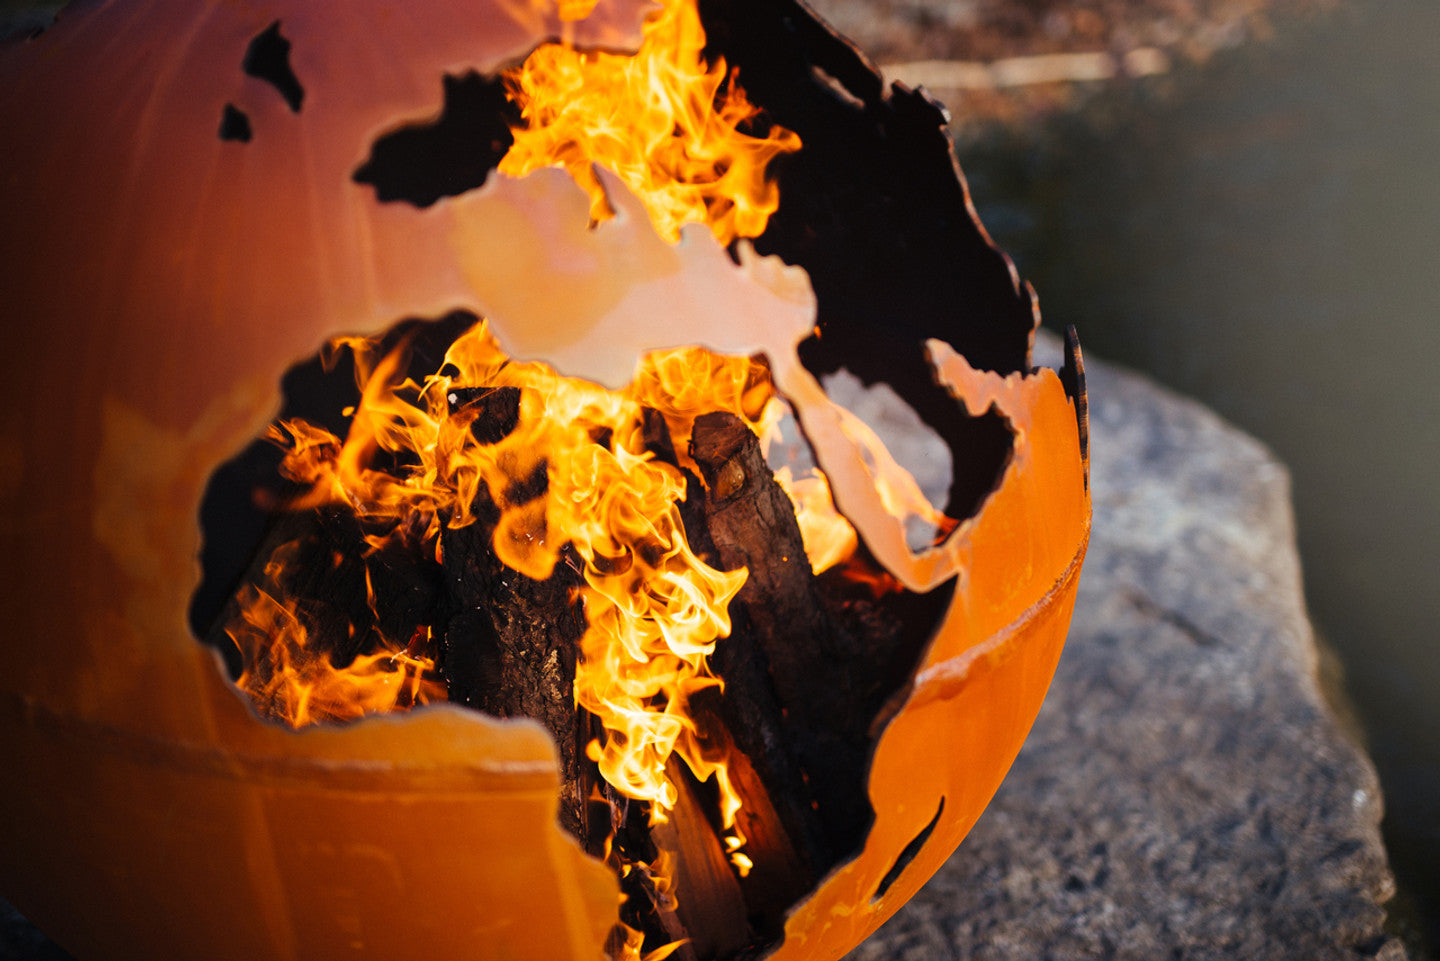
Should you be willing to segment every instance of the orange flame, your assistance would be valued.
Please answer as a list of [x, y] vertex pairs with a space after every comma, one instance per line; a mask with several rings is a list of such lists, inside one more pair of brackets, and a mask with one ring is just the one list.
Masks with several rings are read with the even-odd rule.
[[803, 543], [813, 571], [817, 575], [849, 559], [858, 547], [858, 536], [853, 526], [835, 509], [827, 477], [815, 468], [808, 475], [795, 480], [790, 466], [784, 465], [775, 471], [775, 478], [795, 505]]
[[778, 191], [764, 172], [776, 155], [799, 150], [799, 137], [777, 125], [760, 134], [757, 113], [722, 59], [707, 65], [702, 55], [706, 39], [695, 4], [686, 0], [662, 0], [662, 8], [647, 19], [640, 49], [634, 56], [579, 51], [561, 43], [538, 47], [521, 66], [505, 74], [510, 96], [520, 107], [523, 125], [514, 130], [514, 144], [498, 167], [502, 173], [518, 177], [544, 166], [564, 166], [590, 195], [592, 221], [608, 219], [613, 213], [591, 165], [596, 163], [616, 173], [645, 206], [657, 231], [670, 242], [677, 242], [682, 223], [706, 223], [720, 243], [759, 235], [778, 204]]
[[240, 614], [226, 629], [244, 655], [246, 667], [236, 684], [250, 696], [261, 713], [285, 720], [297, 729], [313, 723], [351, 721], [370, 713], [386, 713], [446, 698], [444, 685], [434, 677], [434, 659], [409, 653], [408, 649], [385, 641], [381, 650], [359, 656], [346, 667], [335, 667], [328, 656], [310, 648], [308, 630], [293, 601], [278, 599], [252, 586], [242, 589]]
[[[608, 782], [628, 797], [649, 802], [652, 819], [663, 820], [675, 803], [675, 789], [665, 774], [669, 757], [677, 754], [701, 780], [717, 779], [728, 850], [739, 871], [750, 867], [735, 820], [740, 804], [723, 759], [710, 756], [689, 715], [688, 700], [696, 691], [721, 684], [707, 666], [716, 642], [730, 632], [728, 605], [746, 579], [746, 571], [719, 572], [693, 554], [678, 507], [686, 492], [685, 473], [650, 450], [660, 429], [682, 465], [695, 416], [716, 409], [732, 410], [760, 434], [772, 434], [781, 412], [764, 362], [688, 348], [649, 355], [628, 389], [615, 393], [585, 381], [562, 377], [543, 364], [511, 362], [481, 322], [452, 344], [440, 372], [419, 383], [403, 378], [407, 343], [381, 357], [374, 341], [337, 341], [354, 353], [362, 396], [344, 440], [302, 420], [278, 424], [271, 435], [287, 449], [282, 472], [307, 487], [294, 508], [342, 505], [391, 535], [371, 535], [371, 549], [383, 549], [388, 536], [416, 537], [428, 554], [439, 554], [442, 530], [476, 523], [472, 506], [483, 492], [500, 512], [492, 538], [496, 554], [504, 564], [534, 579], [549, 578], [566, 544], [581, 561], [586, 622], [575, 679], [575, 702], [600, 718], [606, 735], [586, 748]], [[308, 645], [292, 602], [251, 590], [231, 632], [247, 655], [243, 686], [272, 712], [295, 725], [406, 706], [437, 696], [431, 661], [388, 648], [340, 670]], [[518, 419], [506, 435], [481, 444], [472, 430], [481, 406], [456, 402], [478, 387], [518, 391]], [[544, 475], [543, 495], [511, 499], [518, 482]], [[411, 466], [398, 472], [377, 467], [383, 453]], [[278, 569], [290, 561], [282, 548], [269, 562]]]
[[[477, 523], [476, 500], [494, 505], [493, 549], [503, 564], [538, 581], [550, 577], [562, 554], [579, 567], [585, 621], [574, 681], [575, 704], [598, 717], [604, 734], [586, 746], [586, 754], [618, 793], [647, 803], [652, 822], [664, 821], [677, 803], [677, 790], [666, 772], [672, 756], [685, 762], [698, 780], [716, 782], [727, 856], [742, 877], [752, 868], [737, 821], [742, 801], [731, 782], [728, 757], [699, 732], [688, 707], [695, 692], [723, 684], [708, 667], [718, 641], [730, 633], [729, 604], [746, 581], [746, 570], [718, 571], [691, 550], [679, 506], [687, 494], [688, 445], [695, 418], [714, 409], [732, 411], [768, 444], [778, 439], [786, 410], [763, 359], [719, 356], [697, 347], [655, 352], [642, 359], [630, 384], [620, 392], [559, 374], [544, 364], [512, 361], [480, 321], [452, 343], [438, 372], [420, 382], [407, 378], [408, 340], [384, 353], [378, 340], [341, 339], [329, 349], [352, 351], [362, 395], [343, 439], [303, 420], [278, 423], [270, 434], [286, 451], [281, 472], [305, 488], [291, 508], [344, 508], [363, 522], [368, 550], [385, 551], [395, 538], [440, 561], [444, 531]], [[264, 586], [245, 588], [229, 632], [246, 656], [240, 683], [264, 712], [297, 726], [410, 707], [446, 697], [423, 628], [408, 647], [380, 637], [378, 647], [340, 668], [311, 643], [298, 602], [262, 588], [282, 584], [297, 551], [288, 543], [269, 558]], [[793, 498], [810, 562], [817, 572], [848, 560], [857, 548], [856, 532], [836, 510], [822, 472], [793, 480], [786, 466], [776, 476]], [[868, 427], [846, 412], [843, 429], [862, 449], [887, 508], [899, 515], [946, 523]], [[514, 423], [501, 431], [485, 428], [496, 413], [485, 404], [503, 390], [515, 407]], [[640, 933], [622, 931], [612, 946], [627, 961], [643, 961]], [[661, 878], [665, 865], [619, 865]], [[650, 953], [656, 961], [675, 948], [668, 945]]]

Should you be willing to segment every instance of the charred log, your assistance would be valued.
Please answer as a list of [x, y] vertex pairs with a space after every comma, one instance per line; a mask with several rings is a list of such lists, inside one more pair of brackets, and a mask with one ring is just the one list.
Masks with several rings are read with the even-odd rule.
[[[592, 780], [584, 754], [586, 724], [574, 700], [575, 661], [587, 623], [578, 597], [581, 567], [567, 547], [549, 579], [535, 580], [503, 564], [495, 549], [493, 537], [501, 514], [489, 489], [482, 484], [469, 510], [474, 522], [454, 528], [445, 517], [440, 536], [445, 614], [440, 629], [440, 665], [447, 682], [450, 700], [501, 718], [528, 717], [543, 723], [559, 748], [562, 783], [559, 814], [562, 825], [578, 838], [585, 839], [587, 793], [583, 786]], [[517, 424], [521, 392], [516, 388], [455, 388], [448, 399], [453, 415], [463, 411], [476, 444], [493, 444], [507, 436]], [[507, 503], [524, 503], [543, 492], [547, 476], [542, 461], [535, 476], [523, 477], [503, 493]]]
[[[784, 731], [784, 717], [770, 675], [767, 656], [746, 624], [736, 620], [740, 613], [738, 602], [732, 603], [732, 635], [719, 641], [709, 663], [712, 671], [724, 681], [724, 689], [708, 688], [691, 695], [689, 707], [702, 739], [715, 756], [724, 756], [733, 745], [731, 776], [745, 804], [741, 817], [749, 817], [763, 806], [771, 813], [760, 822], [741, 827], [752, 843], [763, 835], [767, 859], [757, 862], [757, 875], [746, 883], [747, 889], [767, 886], [797, 894], [807, 889], [834, 860], [804, 775]], [[723, 559], [711, 537], [707, 516], [709, 500], [701, 479], [687, 473], [687, 500], [680, 506], [688, 540], [698, 555]]]
[[585, 630], [585, 615], [573, 597], [581, 582], [578, 574], [562, 562], [549, 580], [534, 580], [507, 567], [495, 556], [491, 529], [474, 524], [458, 529], [446, 529], [441, 536], [447, 607], [452, 613], [442, 626], [441, 669], [448, 683], [450, 700], [501, 718], [528, 717], [541, 722], [551, 734], [559, 748], [562, 779], [560, 821], [577, 838], [584, 836], [582, 779], [583, 747], [577, 732], [578, 716], [573, 690], [578, 643]]
[[[504, 565], [494, 553], [492, 527], [478, 522], [458, 529], [443, 529], [441, 536], [447, 618], [443, 624], [442, 666], [450, 687], [450, 699], [498, 717], [531, 717], [544, 723], [562, 746], [562, 756], [575, 755], [576, 726], [573, 687], [576, 653], [586, 625], [582, 608], [573, 598], [582, 581], [576, 571], [562, 561], [547, 580], [534, 580]], [[576, 764], [566, 763], [563, 768], [568, 779], [579, 776]]]
[[[779, 734], [778, 717], [766, 717], [763, 728], [772, 741], [747, 751], [729, 734], [732, 729], [754, 734], [761, 712], [734, 703], [746, 690], [727, 678], [725, 698], [711, 697], [691, 701], [692, 714], [707, 746], [726, 758], [729, 781], [742, 803], [734, 825], [746, 841], [740, 853], [754, 863], [737, 879], [750, 929], [758, 943], [770, 942], [782, 937], [786, 911], [817, 883], [826, 856], [818, 818], [807, 802], [809, 794], [795, 761], [787, 756]], [[715, 833], [723, 833], [717, 787], [712, 780], [692, 787]], [[784, 778], [795, 778], [789, 790], [797, 793], [784, 793], [776, 787], [785, 781], [775, 773], [777, 762], [783, 766]], [[797, 842], [794, 824], [799, 823], [809, 834]]]
[[[819, 817], [823, 845], [821, 855], [810, 859], [820, 873], [859, 845], [872, 817], [864, 784], [869, 748], [864, 697], [850, 673], [854, 659], [865, 645], [832, 618], [809, 565], [793, 506], [764, 461], [756, 436], [735, 416], [720, 411], [696, 418], [690, 450], [706, 482], [705, 520], [720, 565], [727, 569], [748, 568], [749, 578], [731, 606], [735, 628], [724, 657], [717, 650], [716, 671], [729, 682], [728, 672], [745, 678], [744, 647], [750, 642], [764, 658], [780, 715], [779, 729], [785, 752], [795, 759], [808, 792], [802, 794]], [[762, 751], [750, 756], [764, 760], [775, 752]], [[783, 790], [769, 792], [773, 800], [789, 793]], [[745, 692], [764, 704], [759, 691]]]

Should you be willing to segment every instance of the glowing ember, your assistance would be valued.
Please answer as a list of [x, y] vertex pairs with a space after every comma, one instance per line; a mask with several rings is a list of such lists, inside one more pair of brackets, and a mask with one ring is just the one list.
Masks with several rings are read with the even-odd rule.
[[643, 202], [659, 234], [674, 242], [683, 223], [706, 223], [720, 243], [760, 235], [779, 201], [777, 189], [766, 177], [766, 167], [775, 156], [800, 149], [799, 137], [775, 125], [766, 130], [723, 60], [708, 64], [701, 55], [706, 38], [693, 2], [667, 0], [646, 22], [642, 46], [634, 57], [598, 52], [583, 52], [559, 43], [542, 46], [506, 77], [511, 97], [520, 107], [524, 123], [498, 169], [517, 177], [541, 167], [563, 165], [591, 195], [591, 217], [600, 222], [613, 214], [590, 165], [598, 164], [616, 173]]

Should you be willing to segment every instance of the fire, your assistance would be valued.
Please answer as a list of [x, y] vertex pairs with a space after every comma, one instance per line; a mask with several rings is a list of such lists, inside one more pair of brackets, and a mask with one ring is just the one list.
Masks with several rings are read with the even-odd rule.
[[241, 595], [242, 614], [228, 629], [245, 656], [246, 669], [237, 682], [265, 713], [284, 718], [297, 728], [320, 722], [350, 721], [371, 713], [386, 713], [445, 698], [445, 687], [434, 677], [434, 659], [410, 654], [406, 648], [386, 644], [381, 650], [359, 656], [347, 667], [336, 667], [325, 654], [317, 654], [309, 645], [309, 632], [293, 603], [249, 587]]
[[[503, 354], [482, 321], [454, 342], [439, 371], [419, 383], [402, 377], [408, 344], [380, 356], [375, 342], [351, 339], [332, 346], [353, 352], [363, 395], [344, 440], [302, 420], [282, 423], [271, 434], [287, 451], [281, 471], [306, 487], [291, 508], [343, 507], [366, 522], [368, 548], [382, 551], [390, 537], [415, 537], [428, 557], [441, 552], [441, 531], [477, 523], [475, 504], [488, 501], [498, 510], [492, 544], [503, 564], [538, 581], [549, 578], [567, 545], [581, 561], [584, 584], [580, 591], [586, 623], [575, 679], [575, 703], [600, 718], [606, 734], [586, 749], [607, 781], [628, 797], [649, 803], [652, 820], [663, 820], [675, 803], [675, 789], [665, 772], [672, 754], [685, 761], [697, 778], [717, 780], [729, 854], [742, 874], [749, 866], [735, 822], [740, 800], [730, 785], [724, 758], [713, 756], [688, 714], [687, 701], [696, 691], [721, 684], [707, 666], [716, 643], [730, 632], [728, 605], [745, 581], [746, 571], [717, 571], [690, 549], [679, 507], [686, 495], [689, 434], [699, 413], [731, 410], [761, 436], [772, 436], [783, 412], [762, 362], [689, 348], [652, 354], [643, 361], [632, 384], [620, 393], [558, 374], [543, 364], [514, 362]], [[401, 708], [444, 696], [432, 657], [383, 639], [382, 648], [339, 669], [310, 645], [293, 601], [249, 589], [229, 631], [247, 657], [241, 684], [264, 710], [295, 726]], [[476, 436], [484, 405], [467, 401], [479, 387], [489, 394], [508, 389], [518, 392], [516, 423], [502, 437]], [[287, 544], [268, 559], [267, 576], [280, 585], [293, 558]], [[653, 450], [659, 423], [675, 463], [658, 458]], [[544, 489], [540, 496], [515, 496], [525, 481]]]
[[613, 214], [591, 165], [596, 163], [616, 173], [644, 204], [658, 233], [676, 243], [682, 223], [706, 223], [720, 243], [760, 235], [779, 201], [777, 188], [765, 175], [772, 158], [800, 149], [799, 136], [778, 126], [766, 127], [722, 59], [708, 64], [702, 54], [706, 39], [695, 4], [686, 0], [663, 0], [661, 8], [646, 20], [641, 48], [634, 56], [582, 51], [564, 44], [545, 44], [505, 77], [510, 95], [520, 108], [523, 122], [514, 132], [515, 142], [499, 166], [501, 173], [517, 177], [541, 167], [562, 165], [590, 193], [592, 221], [605, 220]]
[[[717, 787], [725, 852], [741, 877], [752, 867], [736, 820], [742, 801], [730, 781], [727, 757], [698, 730], [688, 704], [697, 691], [724, 686], [708, 667], [716, 646], [731, 630], [729, 607], [748, 572], [717, 570], [691, 549], [680, 509], [697, 470], [687, 450], [695, 417], [715, 410], [734, 412], [769, 446], [785, 413], [763, 360], [718, 356], [697, 347], [646, 356], [627, 389], [616, 392], [504, 355], [482, 321], [452, 343], [440, 368], [419, 382], [405, 376], [409, 343], [383, 351], [378, 340], [341, 337], [328, 349], [352, 354], [362, 395], [344, 439], [303, 420], [277, 424], [271, 436], [286, 452], [281, 472], [303, 489], [290, 510], [345, 510], [361, 521], [367, 552], [384, 552], [399, 538], [428, 558], [443, 559], [445, 531], [493, 523], [493, 552], [504, 565], [536, 581], [548, 580], [561, 560], [578, 568], [585, 627], [575, 664], [574, 703], [599, 719], [603, 734], [586, 745], [585, 754], [615, 791], [646, 804], [652, 823], [664, 822], [678, 802], [671, 757]], [[723, 61], [705, 62], [703, 29], [692, 1], [666, 0], [645, 24], [641, 50], [629, 57], [553, 44], [539, 48], [504, 79], [523, 119], [499, 171], [518, 178], [540, 167], [562, 165], [590, 193], [592, 221], [613, 215], [592, 165], [608, 167], [641, 199], [658, 234], [676, 243], [683, 223], [705, 223], [720, 243], [760, 235], [779, 198], [766, 173], [770, 161], [801, 146], [792, 132], [764, 123]], [[372, 637], [368, 650], [341, 667], [311, 636], [310, 615], [284, 589], [298, 558], [289, 543], [268, 558], [264, 585], [243, 588], [227, 630], [245, 657], [240, 684], [262, 711], [296, 727], [406, 708], [446, 698], [428, 625], [408, 638]], [[858, 548], [855, 531], [835, 509], [822, 473], [793, 479], [787, 467], [778, 476], [795, 504], [807, 552], [816, 573], [843, 562]], [[502, 394], [515, 405], [513, 421], [496, 430], [491, 405]], [[616, 864], [621, 873], [640, 869], [665, 886], [668, 869], [659, 864]], [[642, 937], [628, 929], [616, 956], [640, 959]], [[902, 483], [893, 499], [899, 511], [914, 505]], [[367, 600], [378, 624], [384, 602], [370, 592]], [[566, 15], [583, 16], [592, 4], [577, 0]], [[676, 947], [668, 944], [647, 957], [657, 961]]]
[[[381, 356], [376, 341], [338, 340], [331, 349], [352, 351], [362, 392], [344, 439], [303, 420], [280, 423], [270, 434], [286, 451], [281, 472], [306, 488], [289, 506], [294, 509], [343, 509], [363, 520], [368, 550], [383, 551], [391, 538], [414, 538], [422, 556], [440, 556], [443, 530], [481, 523], [474, 506], [489, 501], [498, 511], [492, 545], [503, 564], [536, 580], [549, 578], [567, 547], [583, 566], [580, 593], [586, 624], [574, 677], [574, 703], [599, 718], [605, 732], [585, 750], [607, 782], [626, 796], [647, 803], [652, 823], [665, 820], [678, 799], [666, 767], [675, 755], [702, 781], [715, 779], [727, 854], [741, 877], [752, 867], [736, 822], [741, 802], [730, 781], [726, 757], [706, 742], [687, 709], [694, 692], [721, 685], [707, 665], [718, 641], [730, 633], [729, 604], [746, 580], [746, 570], [718, 571], [690, 549], [679, 506], [686, 496], [689, 437], [696, 417], [711, 410], [730, 410], [761, 436], [773, 439], [785, 407], [775, 395], [764, 362], [687, 348], [649, 355], [626, 390], [615, 393], [588, 382], [561, 376], [543, 364], [514, 362], [504, 355], [482, 321], [451, 344], [440, 370], [418, 383], [403, 376], [407, 342]], [[424, 627], [408, 646], [381, 637], [379, 647], [341, 668], [313, 644], [296, 600], [247, 586], [227, 630], [246, 657], [240, 684], [262, 711], [296, 727], [404, 708], [446, 698]], [[501, 437], [483, 423], [485, 398], [507, 389], [518, 392], [516, 422]], [[266, 561], [266, 583], [283, 588], [299, 561], [293, 544], [284, 544]], [[657, 423], [673, 462], [656, 456]], [[539, 496], [513, 496], [523, 481], [544, 490]], [[367, 601], [379, 622], [382, 601], [370, 593]], [[638, 947], [626, 942], [621, 955], [638, 957]]]
[[[541, 363], [515, 363], [503, 354], [482, 321], [451, 345], [441, 370], [421, 383], [401, 378], [407, 343], [379, 357], [375, 341], [348, 337], [330, 347], [353, 352], [362, 393], [345, 439], [301, 420], [273, 427], [270, 438], [287, 450], [281, 472], [306, 488], [289, 506], [290, 510], [342, 506], [369, 524], [368, 549], [382, 550], [390, 538], [416, 538], [427, 555], [438, 555], [441, 530], [476, 524], [475, 505], [482, 495], [500, 512], [492, 538], [496, 554], [508, 567], [537, 580], [548, 579], [567, 544], [582, 558], [586, 623], [575, 681], [576, 703], [601, 719], [608, 736], [587, 748], [606, 780], [629, 797], [651, 803], [654, 819], [664, 819], [676, 796], [664, 768], [677, 753], [699, 779], [717, 778], [725, 826], [733, 828], [739, 804], [722, 760], [710, 756], [687, 712], [687, 701], [696, 691], [721, 684], [706, 665], [717, 641], [730, 633], [728, 604], [744, 583], [746, 571], [718, 572], [690, 549], [679, 508], [686, 495], [689, 437], [697, 415], [728, 409], [769, 444], [785, 411], [762, 361], [685, 348], [648, 355], [627, 390], [615, 393], [585, 381], [563, 377]], [[381, 637], [381, 648], [340, 669], [310, 644], [305, 619], [290, 598], [248, 587], [229, 632], [246, 657], [240, 683], [265, 711], [297, 727], [423, 704], [445, 695], [427, 646]], [[787, 466], [776, 475], [793, 499], [812, 567], [818, 572], [845, 561], [857, 547], [855, 531], [835, 509], [822, 473], [793, 480]], [[494, 442], [478, 443], [473, 428], [482, 407], [458, 402], [475, 386], [519, 391], [515, 427]], [[888, 477], [909, 477], [885, 457], [883, 444], [857, 420], [851, 425]], [[287, 543], [266, 560], [266, 580], [282, 588], [296, 551]], [[646, 432], [660, 417], [675, 463], [656, 459]], [[924, 497], [901, 482], [885, 485], [902, 509], [914, 510]], [[516, 485], [543, 475], [543, 497], [514, 497]], [[733, 833], [726, 840], [735, 861], [744, 870], [743, 840]], [[411, 465], [402, 472], [377, 466], [382, 456]]]

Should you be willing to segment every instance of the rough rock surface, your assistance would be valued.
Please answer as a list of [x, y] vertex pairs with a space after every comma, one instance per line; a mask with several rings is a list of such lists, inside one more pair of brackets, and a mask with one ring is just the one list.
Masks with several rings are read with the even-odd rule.
[[922, 892], [880, 931], [849, 956], [849, 961], [1060, 959], [1404, 959], [1403, 947], [1382, 932], [1383, 907], [1394, 888], [1377, 827], [1382, 808], [1371, 764], [1343, 735], [1317, 688], [1317, 652], [1303, 603], [1286, 471], [1266, 448], [1193, 402], [1172, 396], [1142, 378], [1093, 361], [1089, 363], [1094, 531], [1067, 648], [1043, 710], [1014, 768], [969, 838]]

